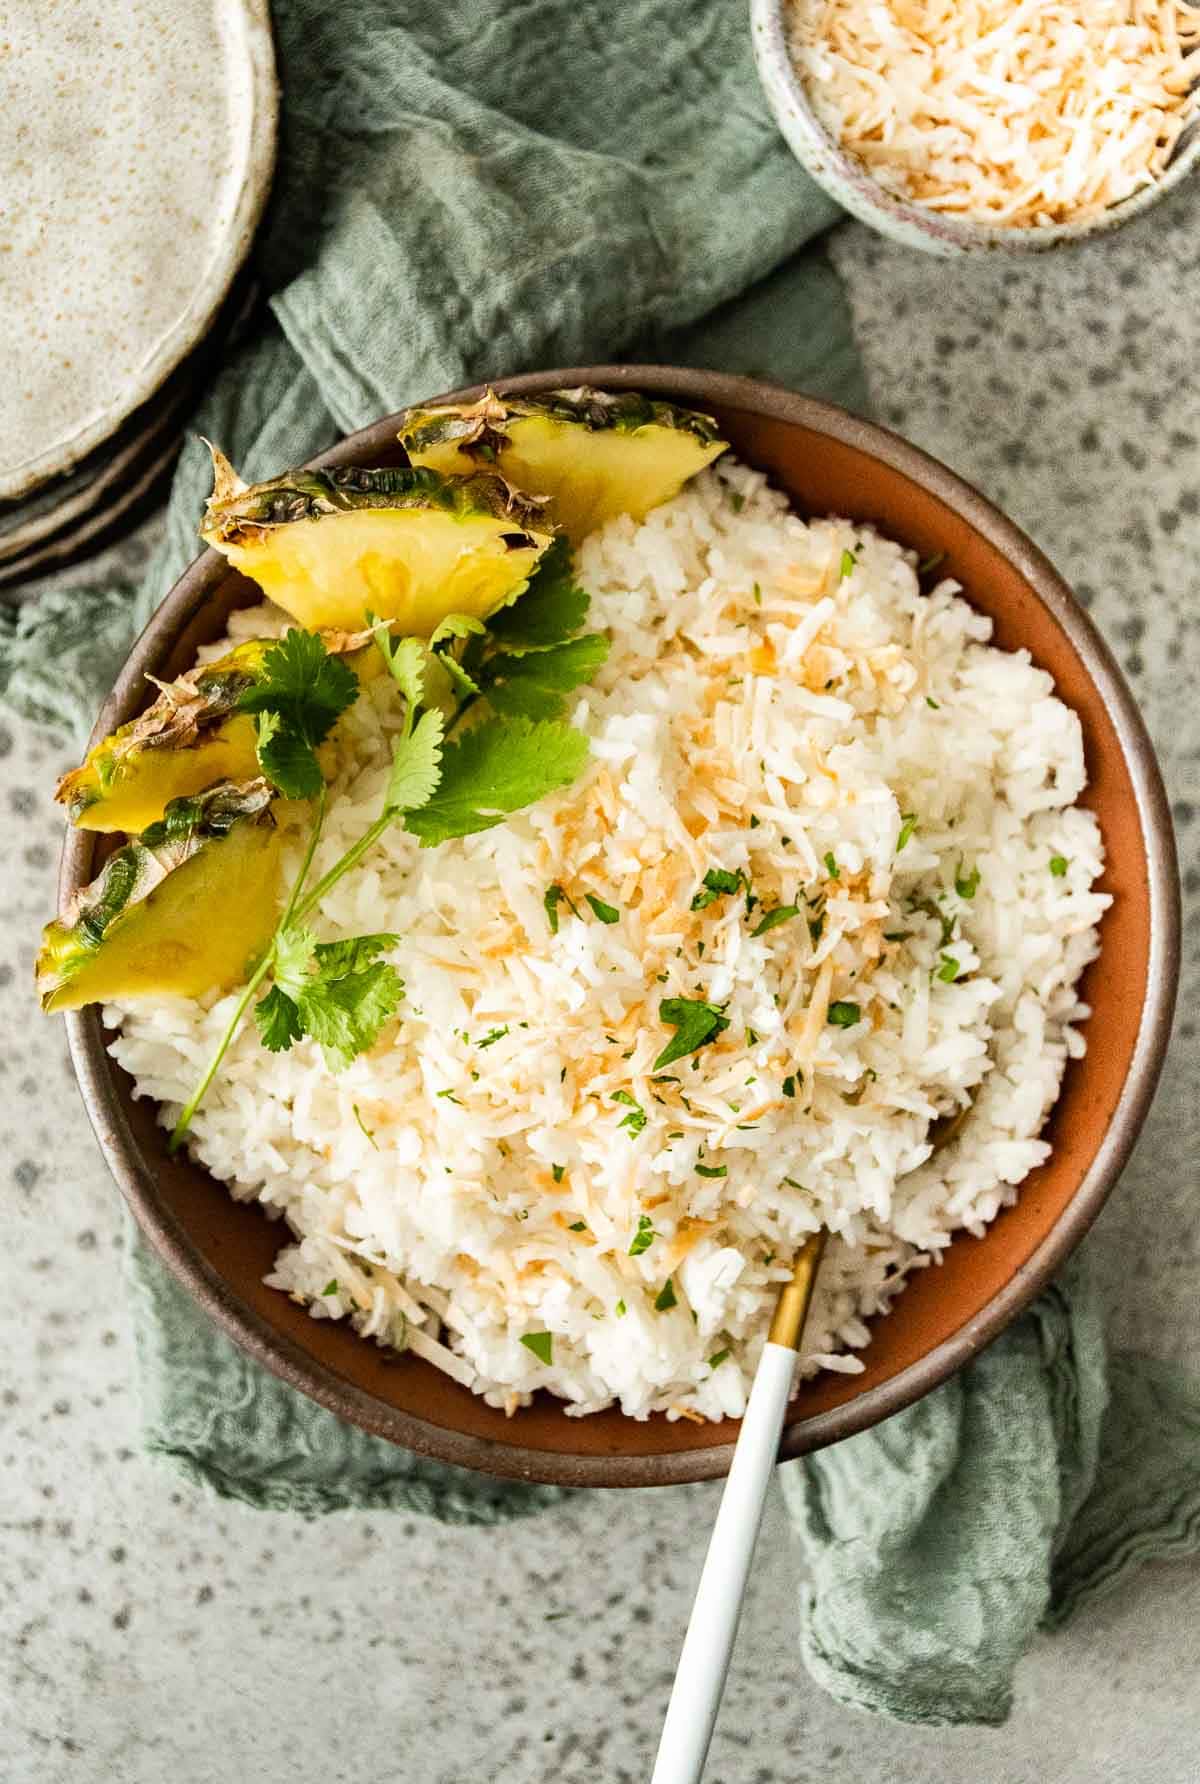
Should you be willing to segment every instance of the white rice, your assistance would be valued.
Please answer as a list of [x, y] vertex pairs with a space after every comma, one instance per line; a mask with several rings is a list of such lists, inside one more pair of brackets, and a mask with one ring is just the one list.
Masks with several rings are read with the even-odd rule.
[[[910, 1270], [936, 1260], [959, 1229], [978, 1235], [1050, 1149], [1038, 1136], [1069, 1058], [1083, 1053], [1075, 980], [1096, 951], [1102, 845], [1095, 817], [1074, 805], [1085, 780], [1080, 724], [1027, 655], [989, 647], [990, 625], [948, 580], [922, 595], [911, 554], [863, 526], [798, 519], [759, 474], [728, 460], [639, 525], [620, 518], [586, 541], [579, 558], [594, 625], [612, 632], [610, 662], [572, 714], [591, 739], [591, 762], [575, 787], [485, 834], [421, 852], [399, 827], [323, 903], [320, 932], [397, 931], [393, 960], [408, 987], [401, 1020], [343, 1074], [331, 1074], [312, 1042], [273, 1057], [246, 1023], [194, 1124], [192, 1153], [240, 1199], [256, 1198], [291, 1230], [268, 1281], [324, 1318], [346, 1318], [381, 1343], [408, 1346], [509, 1411], [547, 1387], [580, 1415], [617, 1402], [625, 1413], [715, 1418], [741, 1413], [775, 1296], [799, 1243], [820, 1224], [830, 1229], [801, 1366], [849, 1371]], [[161, 997], [105, 1012], [122, 1030], [111, 1051], [171, 1124], [232, 1009], [231, 995], [197, 1002]], [[399, 700], [383, 677], [352, 708], [317, 868], [323, 871], [376, 814]], [[656, 1082], [651, 1065], [670, 1037], [658, 1004], [673, 995], [721, 1005], [729, 1029]], [[688, 909], [709, 868], [745, 873], [760, 901], [749, 915], [741, 894]], [[934, 1152], [930, 1124], [970, 1104], [960, 1137]], [[237, 636], [280, 631], [283, 616], [265, 609], [237, 616]], [[542, 898], [553, 882], [575, 901], [551, 934]], [[754, 938], [763, 911], [796, 902], [802, 915]], [[857, 1003], [864, 1019], [846, 1028], [826, 1022], [828, 1002]], [[642, 1216], [656, 1236], [639, 1256], [629, 1250]], [[616, 924], [594, 918], [587, 892], [619, 910]], [[549, 1365], [520, 1339], [550, 1333]]]

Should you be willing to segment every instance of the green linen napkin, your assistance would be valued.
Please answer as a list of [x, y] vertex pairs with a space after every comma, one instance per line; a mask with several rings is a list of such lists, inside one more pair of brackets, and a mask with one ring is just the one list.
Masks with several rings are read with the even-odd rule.
[[[435, 8], [389, 0], [334, 7], [312, 0], [278, 0], [274, 12], [284, 96], [280, 169], [255, 261], [273, 313], [224, 371], [194, 421], [253, 478], [305, 459], [346, 431], [444, 387], [517, 370], [610, 357], [668, 359], [758, 373], [863, 408], [865, 396], [840, 287], [819, 253], [797, 253], [835, 214], [780, 143], [756, 86], [743, 7], [720, 0], [628, 0], [599, 10], [568, 0], [530, 0], [520, 8], [447, 0]], [[957, 1380], [878, 1430], [781, 1472], [812, 1577], [802, 1596], [802, 1653], [815, 1678], [843, 1700], [914, 1720], [999, 1720], [1007, 1711], [1013, 1666], [1039, 1620], [1056, 1619], [1142, 1557], [1196, 1547], [1200, 1512], [1191, 1476], [1200, 1450], [1200, 1409], [1152, 1366], [1106, 1358], [1092, 1295], [1078, 1269]], [[258, 1368], [208, 1323], [135, 1239], [128, 1257], [147, 1447], [219, 1496], [306, 1515], [351, 1508], [405, 1508], [452, 1522], [494, 1522], [535, 1511], [562, 1495], [430, 1464], [344, 1425]], [[210, 483], [205, 452], [193, 437], [179, 463], [162, 551], [140, 589], [95, 586], [54, 593], [20, 610], [0, 632], [0, 689], [13, 705], [82, 739], [134, 635], [196, 547], [195, 524]], [[1150, 1439], [1136, 1417], [1139, 1403], [1162, 1414]]]

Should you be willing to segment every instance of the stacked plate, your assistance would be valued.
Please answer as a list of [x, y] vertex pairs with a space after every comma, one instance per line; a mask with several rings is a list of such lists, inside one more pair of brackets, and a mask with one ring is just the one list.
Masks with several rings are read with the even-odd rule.
[[254, 301], [243, 268], [269, 188], [275, 148], [277, 96], [267, 0], [223, 0], [168, 12], [146, 0], [112, 0], [102, 9], [71, 0], [28, 0], [13, 17], [2, 55], [10, 103], [0, 110], [0, 164], [5, 167], [5, 211], [0, 248], [0, 307], [5, 317], [7, 373], [0, 381], [0, 586], [7, 588], [82, 556], [134, 517], [174, 460], [198, 385]]

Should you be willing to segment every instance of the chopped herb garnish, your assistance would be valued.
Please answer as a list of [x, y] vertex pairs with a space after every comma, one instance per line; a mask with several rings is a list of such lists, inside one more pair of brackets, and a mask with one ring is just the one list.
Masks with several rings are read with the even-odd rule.
[[808, 927], [811, 941], [815, 945], [820, 941], [823, 931], [825, 919], [825, 914], [822, 910], [816, 917], [809, 920]]
[[841, 555], [839, 577], [844, 580], [851, 574], [858, 560], [855, 552], [849, 549], [844, 549]]
[[695, 1167], [697, 1173], [703, 1177], [713, 1179], [726, 1178], [728, 1167], [724, 1165], [713, 1167], [698, 1162]]
[[650, 1217], [644, 1214], [639, 1217], [637, 1229], [629, 1245], [628, 1255], [632, 1257], [638, 1256], [647, 1251], [657, 1236]]
[[556, 1184], [560, 1184], [563, 1180], [565, 1173], [565, 1166], [561, 1164], [553, 1164], [551, 1168], [553, 1180]]
[[966, 900], [972, 900], [979, 886], [981, 875], [978, 866], [974, 867], [969, 875], [963, 875], [962, 870], [962, 863], [960, 862], [959, 871], [955, 878], [955, 890], [958, 896]]
[[322, 1297], [331, 1297], [339, 1294], [339, 1284], [337, 1279], [331, 1279], [326, 1285], [321, 1292]]
[[893, 932], [885, 932], [883, 936], [884, 940], [890, 942], [900, 942], [908, 938], [908, 931], [895, 931]]
[[933, 710], [940, 710], [940, 703], [931, 696], [926, 695], [925, 699], [926, 705]]
[[710, 869], [705, 873], [702, 884], [703, 889], [694, 896], [689, 907], [691, 911], [696, 912], [708, 908], [718, 897], [737, 893], [745, 883], [745, 877], [740, 871], [732, 872], [722, 869]]
[[[798, 1181], [788, 1176], [784, 1176], [783, 1182], [794, 1189], [807, 1193], [804, 1185]], [[773, 1251], [764, 1261], [768, 1263], [773, 1260], [774, 1254]]]
[[1050, 873], [1055, 877], [1063, 877], [1067, 874], [1068, 864], [1067, 858], [1061, 855], [1055, 855], [1050, 858], [1049, 867]]
[[944, 953], [941, 957], [941, 962], [934, 975], [939, 981], [946, 983], [952, 983], [958, 978], [961, 968], [957, 959], [951, 955]]
[[943, 562], [946, 555], [944, 551], [940, 551], [926, 557], [918, 562], [918, 574], [925, 574], [937, 567]]
[[827, 851], [823, 857], [824, 863], [830, 878], [836, 880], [840, 879], [840, 870], [835, 856], [832, 851]]
[[916, 830], [918, 821], [916, 815], [911, 813], [904, 813], [902, 817], [902, 824], [897, 838], [896, 849], [897, 854], [903, 850]]
[[617, 1301], [614, 1311], [617, 1316], [621, 1317], [625, 1315], [627, 1311], [627, 1307], [623, 1298]]
[[746, 498], [741, 492], [730, 490], [728, 494], [729, 503], [735, 513], [740, 513], [744, 507]]
[[729, 1347], [718, 1351], [711, 1356], [708, 1360], [708, 1367], [713, 1371], [730, 1358], [731, 1352]]
[[762, 594], [760, 585], [757, 581], [753, 583], [752, 593], [755, 604], [761, 606], [762, 598]]
[[484, 1049], [489, 1047], [508, 1035], [510, 1029], [506, 1026], [494, 1028], [476, 1043], [478, 1048]]
[[760, 827], [760, 821], [755, 814], [751, 814], [749, 821], [749, 828], [753, 830]]
[[592, 893], [586, 893], [586, 901], [599, 921], [607, 925], [617, 924], [621, 918], [619, 910], [608, 904]]
[[543, 903], [551, 933], [557, 935], [559, 928], [559, 918], [558, 907], [560, 903], [565, 903], [573, 914], [578, 914], [576, 907], [560, 884], [554, 883], [547, 888], [544, 896]]
[[583, 1232], [587, 1230], [586, 1221], [581, 1220], [570, 1224], [568, 1230], [572, 1232]]
[[[745, 1031], [746, 1046], [753, 1046], [757, 1044], [760, 1038], [756, 1032], [748, 1026]], [[754, 1080], [747, 1080], [748, 1083]]]
[[378, 1150], [373, 1131], [366, 1127], [358, 1105], [354, 1102], [352, 1109], [356, 1122], [364, 1136], [374, 1149]]
[[672, 1279], [668, 1278], [664, 1286], [656, 1298], [654, 1304], [655, 1310], [660, 1312], [669, 1310], [677, 1306], [677, 1298]]
[[799, 907], [794, 904], [776, 907], [764, 915], [751, 933], [753, 937], [758, 937], [795, 918], [799, 913]]
[[794, 1075], [789, 1075], [783, 1080], [782, 1087], [782, 1092], [785, 1098], [793, 1099], [796, 1094], [796, 1079]]
[[458, 1099], [452, 1088], [444, 1088], [436, 1093], [437, 1098], [450, 1101], [461, 1107], [460, 1099]]
[[837, 1000], [829, 1005], [827, 1016], [828, 1022], [835, 1026], [846, 1028], [856, 1025], [861, 1019], [861, 1009], [857, 1002]]
[[519, 1341], [545, 1365], [550, 1365], [552, 1361], [553, 1335], [546, 1331], [523, 1334]]
[[666, 1065], [693, 1053], [714, 1040], [729, 1027], [729, 1020], [718, 1007], [702, 1000], [678, 998], [671, 998], [660, 1002], [659, 1012], [662, 1021], [677, 1031], [673, 1040], [669, 1042], [653, 1063], [652, 1070], [656, 1072]]
[[628, 1129], [634, 1134], [640, 1133], [646, 1127], [647, 1115], [643, 1108], [630, 1093], [623, 1089], [613, 1093], [612, 1100], [627, 1106], [630, 1111], [619, 1124], [620, 1129]]

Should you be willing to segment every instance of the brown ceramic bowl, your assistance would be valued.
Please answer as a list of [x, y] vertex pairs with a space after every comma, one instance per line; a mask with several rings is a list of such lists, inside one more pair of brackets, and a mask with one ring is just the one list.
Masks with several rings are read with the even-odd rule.
[[[801, 511], [870, 521], [924, 556], [939, 552], [974, 604], [993, 618], [1000, 647], [1026, 646], [1082, 720], [1091, 781], [1084, 800], [1099, 816], [1108, 855], [1103, 886], [1115, 899], [1103, 922], [1103, 947], [1082, 988], [1093, 1009], [1086, 1058], [1070, 1064], [1048, 1131], [1054, 1153], [980, 1239], [958, 1237], [941, 1267], [915, 1274], [889, 1317], [879, 1321], [860, 1376], [829, 1375], [805, 1385], [792, 1405], [781, 1454], [793, 1457], [872, 1426], [935, 1387], [991, 1341], [1051, 1278], [1095, 1218], [1126, 1160], [1151, 1100], [1168, 1034], [1179, 966], [1178, 886], [1170, 817], [1153, 751], [1132, 697], [1104, 643], [1049, 562], [1013, 524], [944, 467], [892, 434], [822, 403], [749, 379], [671, 368], [602, 366], [555, 371], [501, 381], [500, 390], [535, 392], [583, 383], [636, 388], [712, 412], [736, 451], [787, 490]], [[91, 1120], [115, 1177], [148, 1239], [171, 1270], [230, 1336], [265, 1366], [342, 1417], [411, 1450], [493, 1474], [581, 1486], [633, 1486], [684, 1482], [725, 1473], [738, 1426], [630, 1419], [613, 1410], [578, 1420], [548, 1395], [510, 1419], [414, 1356], [391, 1357], [340, 1323], [318, 1321], [262, 1281], [281, 1241], [281, 1230], [184, 1159], [170, 1159], [152, 1107], [132, 1101], [130, 1081], [107, 1055], [99, 1013], [90, 1009], [67, 1016], [73, 1059]], [[191, 667], [197, 647], [221, 634], [229, 611], [259, 598], [253, 586], [209, 550], [180, 578], [140, 638], [98, 720], [96, 738], [134, 716], [148, 701], [147, 672], [164, 678]], [[386, 465], [399, 460], [392, 417], [344, 441], [317, 463]], [[62, 898], [93, 877], [96, 837], [73, 831], [65, 844]]]

